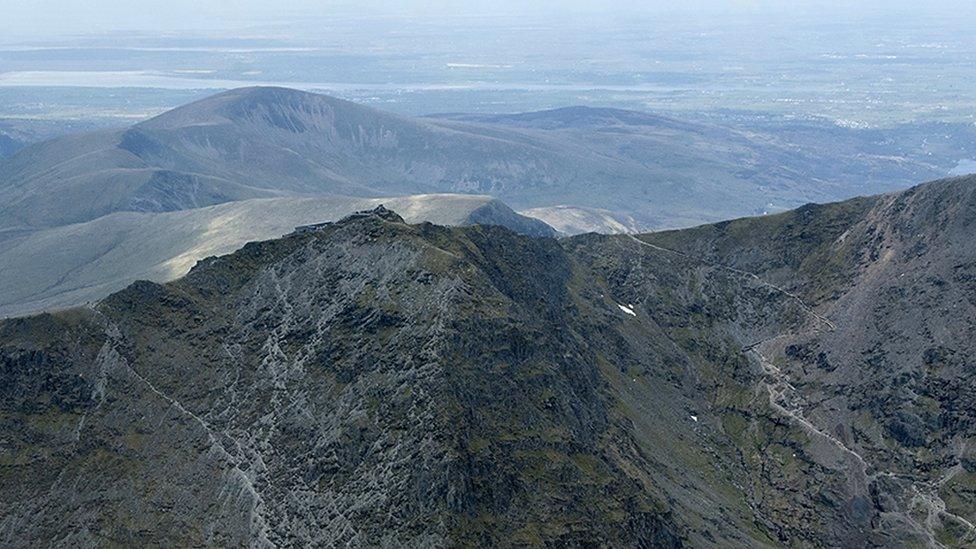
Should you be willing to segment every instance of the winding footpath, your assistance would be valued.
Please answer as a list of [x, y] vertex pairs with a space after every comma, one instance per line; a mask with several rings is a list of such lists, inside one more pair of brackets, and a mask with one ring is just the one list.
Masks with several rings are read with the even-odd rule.
[[[941, 517], [947, 518], [966, 528], [967, 532], [960, 541], [964, 544], [976, 542], [976, 525], [965, 518], [950, 512], [938, 493], [939, 487], [949, 481], [959, 470], [958, 466], [954, 467], [935, 483], [892, 472], [878, 470], [869, 476], [868, 471], [874, 469], [862, 455], [806, 418], [804, 411], [806, 404], [801, 393], [793, 384], [789, 375], [762, 354], [759, 348], [775, 340], [804, 334], [786, 332], [745, 346], [742, 351], [757, 360], [766, 378], [760, 382], [768, 393], [771, 408], [794, 422], [812, 437], [827, 441], [854, 462], [854, 485], [866, 494], [871, 485], [882, 478], [907, 480], [912, 496], [905, 511], [885, 513], [889, 515], [898, 515], [917, 532], [923, 536], [930, 547], [943, 548], [944, 544], [937, 539], [936, 534]], [[643, 246], [754, 280], [761, 285], [793, 300], [815, 323], [809, 334], [837, 331], [837, 327], [832, 321], [817, 312], [798, 295], [764, 280], [757, 274], [725, 265], [712, 263], [679, 251], [646, 242], [631, 234], [626, 234], [628, 238]], [[924, 521], [920, 522], [913, 517], [914, 510], [920, 510], [924, 515]]]

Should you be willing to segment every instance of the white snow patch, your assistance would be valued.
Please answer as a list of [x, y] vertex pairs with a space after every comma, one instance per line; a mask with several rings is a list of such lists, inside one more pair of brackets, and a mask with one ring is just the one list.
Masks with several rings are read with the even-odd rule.
[[620, 304], [618, 304], [618, 306], [623, 312], [632, 316], [637, 316], [633, 309], [632, 310], [632, 306], [627, 306]]

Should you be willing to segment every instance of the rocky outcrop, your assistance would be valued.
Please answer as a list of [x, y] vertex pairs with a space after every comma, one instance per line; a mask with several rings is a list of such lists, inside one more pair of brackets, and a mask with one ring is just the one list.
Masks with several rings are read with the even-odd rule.
[[[26, 396], [5, 412], [9, 457], [0, 479], [6, 495], [0, 527], [6, 546], [46, 542], [147, 544], [411, 546], [553, 542], [680, 546], [682, 535], [664, 501], [642, 489], [640, 457], [603, 391], [597, 360], [570, 326], [576, 299], [567, 287], [574, 269], [556, 240], [519, 237], [506, 230], [482, 226], [463, 230], [407, 225], [389, 210], [379, 209], [278, 241], [247, 245], [236, 254], [202, 263], [185, 278], [166, 286], [139, 282], [88, 310], [5, 323], [6, 332], [30, 333], [45, 328], [57, 335], [52, 343], [5, 337], [3, 345], [4, 385]], [[61, 349], [84, 333], [86, 354]]]
[[588, 235], [562, 240], [521, 236], [502, 227], [411, 225], [382, 208], [200, 262], [185, 278], [166, 284], [137, 283], [89, 308], [0, 323], [0, 539], [4, 545], [71, 544], [446, 546], [490, 545], [619, 546], [964, 546], [973, 542], [971, 371], [972, 265], [973, 179], [932, 184], [907, 192], [681, 232], [633, 236]]

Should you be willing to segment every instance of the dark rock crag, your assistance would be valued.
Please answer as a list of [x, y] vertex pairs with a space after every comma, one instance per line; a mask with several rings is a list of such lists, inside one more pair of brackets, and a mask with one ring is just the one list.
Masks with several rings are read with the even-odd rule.
[[974, 179], [957, 179], [886, 195], [682, 231], [635, 236], [586, 235], [564, 240], [524, 237], [501, 227], [409, 225], [387, 209], [369, 212], [202, 262], [185, 277], [169, 284], [137, 283], [90, 308], [0, 322], [0, 543], [13, 546], [66, 545], [635, 546], [962, 546], [974, 542], [972, 348], [976, 272]]

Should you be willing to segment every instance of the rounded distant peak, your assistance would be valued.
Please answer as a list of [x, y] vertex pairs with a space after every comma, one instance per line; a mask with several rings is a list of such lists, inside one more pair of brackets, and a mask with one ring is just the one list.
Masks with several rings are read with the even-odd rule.
[[220, 103], [224, 106], [238, 104], [264, 104], [269, 105], [307, 103], [322, 103], [355, 105], [355, 104], [332, 96], [290, 88], [274, 86], [254, 86], [250, 87], [238, 88], [224, 92], [203, 100], [205, 103], [208, 99]]
[[229, 90], [169, 111], [138, 125], [147, 129], [174, 129], [183, 127], [225, 124], [256, 123], [296, 132], [304, 131], [316, 119], [324, 113], [329, 113], [330, 117], [375, 115], [380, 116], [380, 112], [352, 102], [321, 94], [283, 87], [265, 86], [255, 86]]

